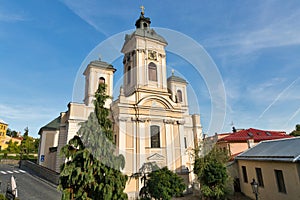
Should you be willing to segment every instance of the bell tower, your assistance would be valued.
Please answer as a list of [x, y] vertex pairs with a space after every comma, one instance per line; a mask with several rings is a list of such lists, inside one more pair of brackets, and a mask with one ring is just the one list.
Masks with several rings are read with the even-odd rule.
[[[116, 70], [113, 66], [107, 63], [100, 60], [97, 60], [90, 62], [84, 72], [85, 80], [85, 95], [84, 102], [86, 106], [94, 106], [95, 92], [97, 91], [99, 84], [103, 83], [106, 84], [106, 94], [110, 96], [111, 98], [113, 95], [113, 75]], [[112, 103], [112, 99], [110, 98], [106, 100], [105, 105], [106, 108], [109, 108], [111, 103]]]
[[158, 91], [167, 92], [166, 67], [166, 56], [165, 47], [167, 44], [166, 40], [161, 36], [157, 34], [154, 30], [150, 28], [151, 21], [150, 18], [144, 16], [144, 7], [142, 6], [142, 10], [139, 19], [135, 22], [136, 30], [131, 34], [125, 36], [125, 41], [123, 47], [121, 51], [124, 55], [123, 61], [124, 71], [123, 82], [124, 92], [124, 96], [129, 96], [138, 90], [153, 90]]

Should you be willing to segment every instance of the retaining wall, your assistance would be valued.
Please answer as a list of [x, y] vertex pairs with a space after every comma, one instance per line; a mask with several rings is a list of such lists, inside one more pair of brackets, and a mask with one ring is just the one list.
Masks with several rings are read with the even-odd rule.
[[56, 185], [58, 185], [59, 181], [59, 173], [58, 173], [54, 171], [37, 164], [27, 160], [22, 160], [20, 166], [20, 168], [25, 170], [31, 173], [52, 183]]

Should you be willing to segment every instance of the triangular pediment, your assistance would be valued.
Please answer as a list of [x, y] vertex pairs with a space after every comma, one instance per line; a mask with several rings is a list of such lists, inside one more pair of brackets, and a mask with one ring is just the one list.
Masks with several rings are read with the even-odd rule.
[[166, 158], [164, 156], [157, 153], [156, 153], [152, 155], [147, 158], [147, 160], [154, 161], [163, 160]]

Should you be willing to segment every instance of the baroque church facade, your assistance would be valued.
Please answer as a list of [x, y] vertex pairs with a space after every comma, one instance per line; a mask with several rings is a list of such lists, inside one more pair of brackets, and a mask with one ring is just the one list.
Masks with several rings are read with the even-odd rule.
[[[139, 171], [145, 163], [155, 163], [161, 167], [166, 166], [171, 170], [185, 176], [186, 183], [190, 184], [194, 181], [192, 152], [202, 139], [202, 129], [200, 121], [200, 115], [189, 115], [187, 88], [187, 81], [173, 74], [167, 78], [166, 59], [166, 49], [167, 41], [150, 27], [150, 18], [144, 16], [143, 10], [135, 25], [137, 29], [131, 34], [125, 36], [125, 41], [121, 50], [124, 55], [123, 62], [123, 85], [116, 100], [108, 99], [105, 106], [110, 109], [114, 127], [115, 141], [118, 153], [125, 157], [125, 168], [121, 171], [129, 176]], [[90, 62], [84, 71], [85, 81], [85, 97], [83, 103], [68, 103], [68, 110], [40, 129], [39, 164], [50, 169], [59, 172], [61, 164], [65, 161], [60, 155], [60, 150], [76, 134], [80, 127], [79, 123], [85, 121], [94, 109], [93, 101], [95, 92], [100, 83], [106, 83], [108, 96], [113, 96], [113, 80], [115, 70], [113, 66], [100, 60]], [[129, 179], [125, 190], [130, 198], [136, 198], [142, 186], [141, 180]]]

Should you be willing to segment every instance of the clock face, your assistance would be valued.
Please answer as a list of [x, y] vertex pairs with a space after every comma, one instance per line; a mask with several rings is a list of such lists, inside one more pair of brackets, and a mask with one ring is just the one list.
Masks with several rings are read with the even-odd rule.
[[148, 51], [148, 59], [155, 60], [157, 60], [156, 52], [154, 51]]

